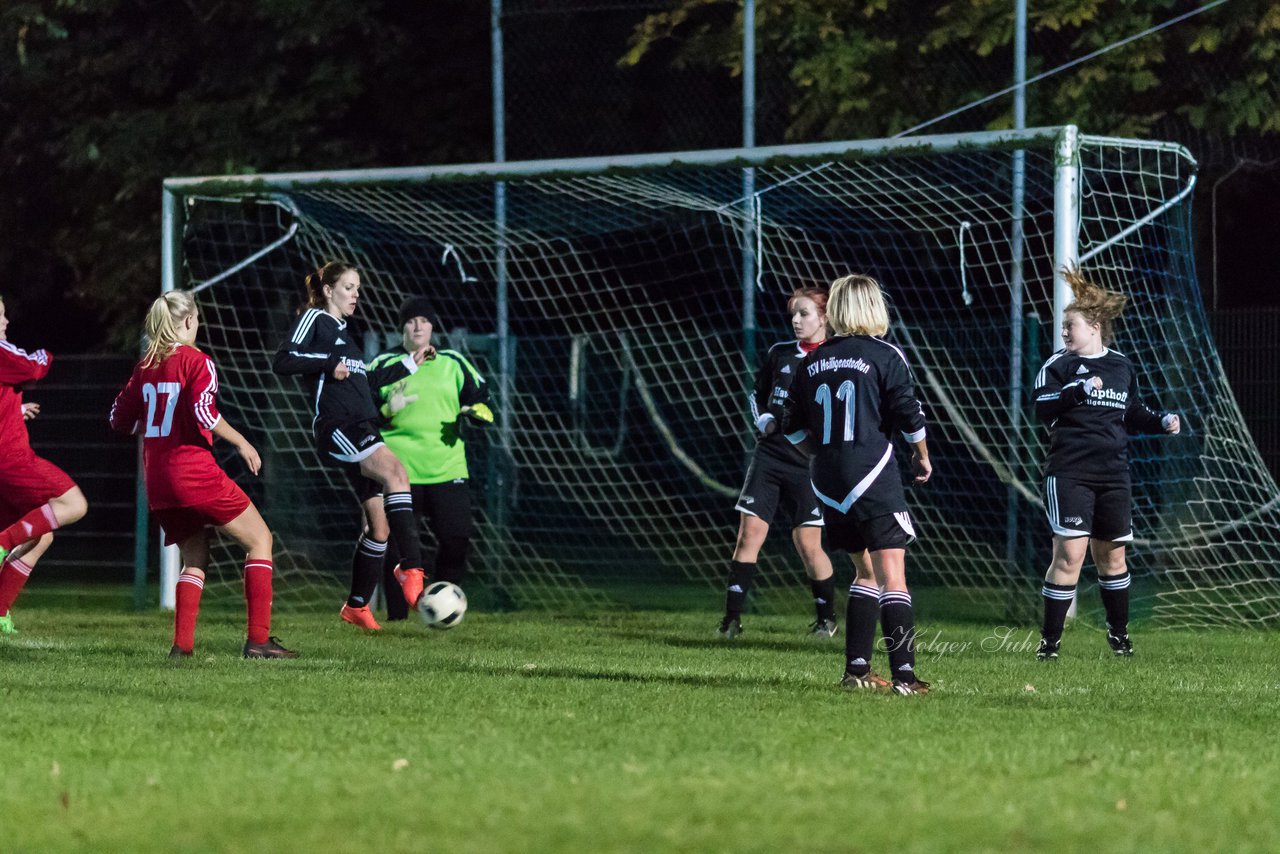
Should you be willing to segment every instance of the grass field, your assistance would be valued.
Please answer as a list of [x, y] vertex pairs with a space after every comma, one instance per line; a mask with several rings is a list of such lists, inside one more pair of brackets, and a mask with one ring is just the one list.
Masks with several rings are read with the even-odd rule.
[[196, 659], [168, 661], [169, 619], [41, 597], [35, 587], [15, 615], [21, 634], [0, 640], [0, 741], [6, 758], [0, 781], [0, 851], [69, 851], [867, 851], [1275, 850], [1274, 818], [1280, 798], [1280, 635], [1135, 630], [1136, 658], [1115, 661], [1097, 630], [1079, 625], [1067, 633], [1061, 662], [1037, 664], [1025, 628], [1003, 638], [984, 624], [922, 622], [919, 672], [938, 689], [930, 697], [853, 696], [837, 688], [842, 645], [803, 639], [804, 617], [755, 617], [734, 646], [712, 639], [715, 613], [694, 611], [640, 611], [559, 618], [543, 614], [470, 615], [456, 631], [429, 632], [417, 624], [392, 625], [379, 636], [363, 636], [331, 616], [278, 616], [274, 630], [306, 657], [292, 662], [243, 661], [240, 618], [231, 611], [203, 614]]

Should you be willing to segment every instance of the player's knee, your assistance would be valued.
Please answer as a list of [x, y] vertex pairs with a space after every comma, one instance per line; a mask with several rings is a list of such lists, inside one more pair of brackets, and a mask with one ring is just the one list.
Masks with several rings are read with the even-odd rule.
[[371, 539], [377, 542], [387, 542], [390, 536], [390, 529], [388, 523], [383, 519], [369, 522], [365, 527], [363, 533], [366, 538]]
[[1126, 571], [1127, 566], [1124, 554], [1113, 554], [1108, 556], [1102, 561], [1098, 562], [1100, 574], [1107, 575], [1119, 575]]
[[271, 555], [273, 547], [273, 538], [268, 528], [264, 525], [262, 531], [255, 531], [248, 544], [250, 552], [254, 554], [265, 555]]
[[404, 492], [409, 491], [408, 477], [403, 465], [393, 454], [388, 453], [379, 462], [377, 474], [385, 492]]
[[59, 525], [68, 525], [80, 520], [87, 513], [88, 505], [83, 493], [77, 487], [52, 500], [50, 503], [58, 520]]
[[740, 527], [738, 533], [737, 544], [739, 548], [751, 548], [758, 549], [766, 539], [770, 525], [758, 517], [747, 514], [742, 514]]
[[[797, 553], [806, 565], [812, 567], [825, 556], [821, 546], [820, 533], [816, 540], [804, 534], [805, 528], [798, 528], [793, 539]], [[817, 531], [816, 527], [808, 529]]]
[[1060, 576], [1076, 576], [1080, 573], [1082, 565], [1082, 561], [1074, 561], [1064, 558], [1055, 558], [1051, 563], [1050, 570]]

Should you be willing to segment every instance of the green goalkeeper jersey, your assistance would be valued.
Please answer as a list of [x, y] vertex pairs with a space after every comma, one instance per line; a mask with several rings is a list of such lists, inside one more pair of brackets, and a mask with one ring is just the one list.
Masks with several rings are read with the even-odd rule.
[[[381, 431], [386, 443], [404, 465], [411, 484], [435, 484], [469, 477], [464, 444], [459, 423], [464, 415], [479, 423], [491, 423], [493, 417], [488, 405], [487, 385], [475, 367], [457, 351], [441, 349], [433, 358], [413, 367], [411, 374], [399, 382], [384, 385], [373, 390], [381, 412], [390, 421]], [[412, 365], [412, 360], [402, 347], [377, 356], [370, 365], [370, 374], [397, 361]], [[398, 412], [391, 413], [391, 398], [396, 392], [404, 396], [405, 404]]]

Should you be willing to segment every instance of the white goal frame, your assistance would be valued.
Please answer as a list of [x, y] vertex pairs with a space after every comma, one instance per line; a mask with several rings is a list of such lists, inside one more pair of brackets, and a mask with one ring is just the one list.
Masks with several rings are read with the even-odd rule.
[[[511, 369], [512, 351], [509, 336], [503, 238], [506, 220], [506, 181], [615, 175], [645, 171], [721, 167], [750, 170], [793, 163], [827, 164], [871, 160], [897, 155], [984, 151], [1054, 150], [1053, 232], [1054, 328], [1058, 327], [1072, 293], [1060, 272], [1066, 267], [1085, 262], [1183, 199], [1194, 187], [1194, 174], [1182, 192], [1143, 220], [1131, 223], [1107, 241], [1091, 243], [1086, 255], [1081, 255], [1080, 149], [1086, 141], [1102, 142], [1104, 138], [1083, 136], [1077, 127], [1071, 125], [1020, 130], [622, 156], [401, 168], [168, 178], [163, 182], [161, 244], [161, 292], [173, 290], [183, 282], [182, 234], [187, 200], [206, 197], [269, 196], [288, 204], [288, 194], [294, 190], [431, 184], [435, 182], [485, 182], [493, 185], [493, 213], [497, 236], [496, 309], [497, 370], [493, 380], [503, 401]], [[161, 549], [161, 607], [172, 608], [180, 561], [176, 547]], [[212, 286], [292, 239], [292, 230], [200, 284], [201, 289]], [[1009, 375], [1009, 410], [1014, 424], [1022, 417], [1017, 405], [1025, 391], [1021, 384], [1020, 351], [1013, 349]], [[728, 204], [740, 205], [745, 219], [759, 218], [760, 199], [780, 185], [770, 186]], [[1195, 164], [1187, 149], [1171, 143], [1124, 140], [1124, 146], [1171, 151]], [[763, 249], [755, 243], [749, 223], [744, 230], [744, 257], [753, 258], [758, 272]], [[660, 434], [671, 436], [649, 403], [642, 383], [638, 389]], [[668, 439], [673, 455], [697, 476], [696, 464]], [[1011, 318], [1020, 316], [1022, 291], [1011, 286]], [[752, 282], [743, 277], [743, 304], [752, 304], [755, 296]], [[1011, 263], [1010, 281], [1021, 281], [1020, 249]], [[504, 413], [498, 410], [499, 443], [507, 443]], [[1022, 489], [1024, 498], [1039, 503], [1039, 498], [1011, 481], [1009, 487]], [[744, 341], [754, 322], [744, 317]], [[945, 405], [945, 390], [934, 389]], [[1015, 179], [1009, 192], [1018, 192]]]

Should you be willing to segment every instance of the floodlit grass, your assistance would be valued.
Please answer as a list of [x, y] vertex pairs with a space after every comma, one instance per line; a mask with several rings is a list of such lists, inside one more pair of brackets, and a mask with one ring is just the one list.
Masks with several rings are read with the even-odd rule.
[[275, 631], [306, 657], [292, 662], [243, 661], [240, 619], [224, 610], [202, 619], [196, 659], [170, 662], [168, 617], [99, 611], [33, 598], [16, 616], [21, 635], [0, 639], [0, 849], [7, 851], [833, 851], [1273, 850], [1275, 804], [1280, 802], [1280, 635], [1135, 631], [1137, 658], [1113, 660], [1099, 631], [1081, 626], [1068, 631], [1059, 663], [1035, 663], [1025, 628], [1004, 637], [977, 623], [924, 623], [919, 671], [938, 691], [916, 698], [850, 695], [837, 688], [842, 645], [801, 638], [805, 617], [751, 617], [741, 640], [729, 646], [712, 639], [713, 612], [642, 611], [567, 618], [528, 613], [476, 615], [449, 633], [404, 623], [367, 637], [331, 616], [277, 616]]

